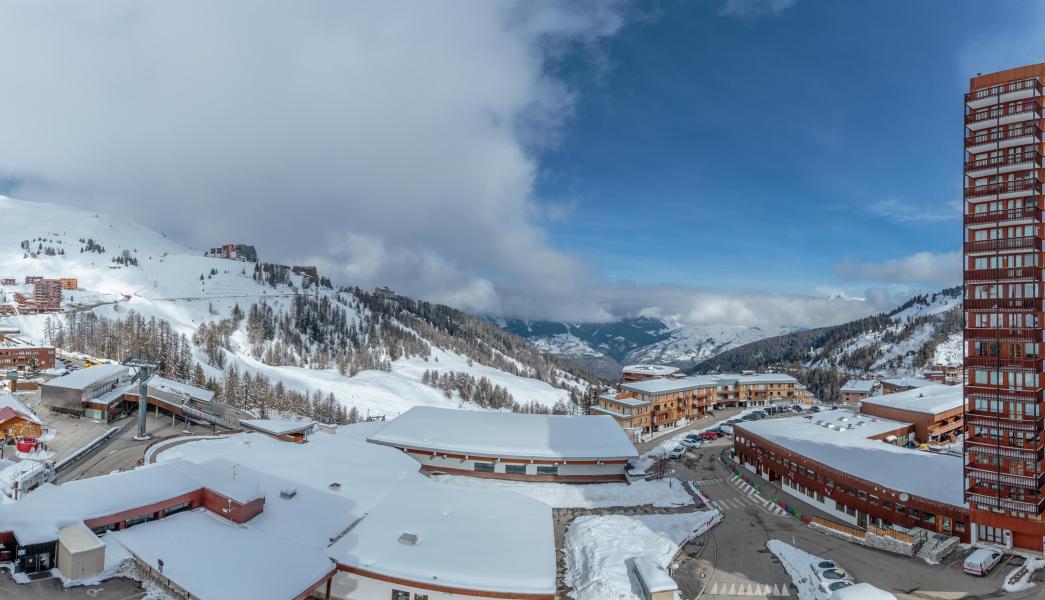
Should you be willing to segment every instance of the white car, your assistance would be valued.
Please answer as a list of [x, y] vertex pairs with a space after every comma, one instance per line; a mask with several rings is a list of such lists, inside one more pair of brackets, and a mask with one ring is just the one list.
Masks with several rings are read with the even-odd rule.
[[680, 445], [686, 448], [698, 448], [701, 446], [701, 442], [698, 440], [685, 439], [680, 442]]
[[677, 446], [673, 448], [669, 454], [669, 458], [674, 459], [679, 459], [683, 456], [685, 452], [685, 448], [682, 446]]
[[1002, 553], [995, 550], [983, 549], [977, 549], [966, 558], [963, 565], [963, 570], [967, 573], [979, 576], [986, 576], [1000, 561], [1002, 557]]

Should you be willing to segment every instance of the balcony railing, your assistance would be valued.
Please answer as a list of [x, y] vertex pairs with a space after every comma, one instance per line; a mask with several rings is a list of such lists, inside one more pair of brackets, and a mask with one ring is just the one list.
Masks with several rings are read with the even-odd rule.
[[1004, 238], [968, 241], [964, 243], [964, 249], [965, 253], [978, 252], [1002, 251], [1006, 250], [1029, 249], [1038, 250], [1041, 246], [1042, 238], [1037, 236], [1028, 236], [1024, 237]]
[[1041, 181], [1035, 178], [1024, 178], [978, 185], [965, 188], [964, 193], [965, 199], [1026, 191], [1033, 192], [1041, 192], [1042, 188]]
[[965, 308], [971, 310], [1010, 309], [1031, 309], [1040, 310], [1042, 306], [1042, 297], [1026, 297], [1024, 298], [998, 298], [976, 299], [966, 299], [964, 303]]
[[1011, 153], [1006, 155], [994, 156], [990, 156], [966, 161], [965, 166], [965, 171], [974, 171], [983, 169], [996, 168], [1027, 163], [1034, 163], [1040, 160], [1041, 156], [1037, 151], [1033, 150]]
[[977, 414], [970, 412], [966, 412], [964, 419], [966, 424], [972, 426], [981, 426], [994, 427], [1010, 431], [1038, 431], [1041, 425], [1040, 419], [1011, 419], [1006, 415], [992, 416]]
[[1004, 498], [999, 498], [985, 494], [976, 493], [971, 490], [967, 492], [967, 500], [979, 504], [986, 506], [1018, 511], [1029, 513], [1037, 515], [1041, 512], [1041, 508], [1045, 500], [1041, 500], [1036, 503], [1018, 501]]
[[1007, 328], [988, 329], [984, 328], [965, 328], [965, 338], [969, 340], [1030, 341], [1039, 341], [1043, 337], [1037, 329]]
[[1016, 366], [1028, 369], [1035, 369], [1039, 370], [1043, 361], [1039, 358], [1022, 358], [1002, 357], [980, 356], [966, 356], [964, 362], [965, 367], [982, 366], [992, 367], [997, 365], [1004, 366]]
[[1031, 113], [1040, 114], [1041, 110], [1037, 103], [1033, 102], [1023, 102], [1011, 107], [1007, 106], [997, 106], [987, 110], [966, 113], [965, 120], [966, 125], [1006, 116], [1012, 116], [1025, 113]]
[[971, 102], [1018, 91], [1031, 90], [1041, 90], [1042, 86], [1040, 82], [1037, 78], [1032, 78], [1024, 80], [1002, 84], [969, 92], [965, 94], [965, 100], [967, 104]]
[[[970, 381], [966, 386], [974, 389], [966, 395], [970, 398], [995, 399], [1024, 402], [1031, 401], [1041, 401], [1043, 397], [1043, 391], [1039, 389], [1000, 389], [995, 385], [977, 385]], [[979, 391], [979, 388], [983, 388], [987, 391]]]
[[966, 476], [973, 476], [977, 479], [991, 482], [995, 482], [1006, 485], [1016, 485], [1024, 487], [1031, 487], [1039, 489], [1042, 484], [1043, 474], [1033, 474], [1029, 475], [1008, 473], [997, 470], [997, 468], [990, 465], [979, 465], [970, 461], [966, 463]]
[[999, 128], [970, 135], [965, 138], [965, 147], [967, 148], [984, 144], [1009, 140], [1029, 136], [1040, 137], [1040, 129], [1036, 126], [1025, 124], [1017, 127], [1013, 127]]
[[967, 269], [964, 274], [964, 278], [966, 282], [979, 281], [987, 281], [1002, 280], [1020, 278], [1030, 278], [1038, 276], [1042, 274], [1042, 267], [1025, 266], [1023, 267], [989, 268], [985, 269]]
[[964, 215], [964, 225], [971, 225], [985, 223], [999, 222], [1037, 217], [1041, 210], [1035, 205], [1012, 209], [991, 211], [975, 212]]

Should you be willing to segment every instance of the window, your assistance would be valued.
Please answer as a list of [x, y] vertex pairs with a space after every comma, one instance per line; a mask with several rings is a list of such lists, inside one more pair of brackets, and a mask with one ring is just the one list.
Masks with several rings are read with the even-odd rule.
[[558, 475], [558, 466], [537, 466], [537, 475]]
[[414, 600], [429, 600], [429, 596], [427, 594], [423, 594], [415, 593], [414, 596]]
[[879, 503], [879, 499], [878, 497], [874, 495], [870, 495], [869, 498], [870, 503], [874, 505], [878, 505]]
[[882, 501], [882, 506], [887, 509], [892, 509], [893, 505], [892, 501], [886, 499]]
[[188, 509], [190, 506], [190, 502], [184, 502], [177, 505], [164, 509], [164, 515], [169, 516]]
[[391, 600], [410, 600], [410, 593], [405, 591], [398, 590], [392, 589]]
[[927, 513], [923, 513], [923, 520], [927, 523], [935, 523], [935, 518], [936, 518], [934, 514], [925, 512]]
[[494, 472], [494, 464], [486, 462], [474, 462], [474, 471], [479, 472]]
[[904, 513], [906, 512], [906, 508], [904, 504], [899, 504], [898, 502], [895, 507], [896, 512], [900, 513]]
[[505, 472], [509, 474], [526, 474], [526, 466], [522, 464], [505, 464]]

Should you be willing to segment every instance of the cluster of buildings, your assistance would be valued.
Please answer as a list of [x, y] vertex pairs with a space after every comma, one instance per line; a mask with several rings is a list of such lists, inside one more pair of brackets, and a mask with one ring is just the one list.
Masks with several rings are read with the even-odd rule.
[[840, 389], [841, 403], [854, 406], [864, 399], [876, 395], [885, 395], [937, 384], [957, 385], [963, 382], [963, 367], [945, 366], [935, 366], [923, 371], [921, 376], [887, 377], [876, 377], [861, 379], [852, 379], [846, 382]]
[[1045, 177], [1043, 130], [1045, 126], [1045, 63], [974, 76], [965, 95], [963, 256], [964, 260], [964, 328], [966, 385], [964, 490], [975, 540], [1040, 552], [1045, 548], [1045, 418], [1045, 368], [1040, 344], [1045, 340], [1043, 254], [1045, 231], [1043, 184]]
[[[33, 285], [32, 295], [20, 291], [12, 293], [14, 305], [6, 304], [0, 305], [0, 314], [35, 314], [61, 311], [61, 306], [63, 290], [78, 290], [78, 280], [74, 278], [63, 278], [51, 279], [40, 276], [27, 276], [24, 281], [25, 285]], [[12, 278], [3, 278], [3, 285], [15, 285], [16, 280]]]
[[915, 528], [975, 542], [969, 510], [964, 500], [962, 480], [963, 458], [958, 452], [930, 452], [916, 448], [924, 444], [953, 442], [962, 431], [963, 391], [960, 385], [933, 384], [909, 390], [865, 399], [857, 411], [849, 408], [823, 411], [812, 415], [736, 423], [734, 446], [739, 463], [779, 485], [781, 490], [844, 521], [863, 528], [872, 525], [909, 532]]
[[[139, 573], [186, 597], [303, 599], [310, 596], [426, 600], [451, 598], [553, 600], [556, 589], [556, 564], [552, 509], [548, 505], [506, 490], [455, 486], [428, 478], [422, 471], [449, 472], [480, 476], [578, 481], [614, 479], [624, 472], [617, 462], [637, 456], [623, 432], [607, 417], [532, 415], [415, 408], [394, 420], [320, 429], [301, 444], [275, 436], [245, 433], [173, 443], [159, 442], [153, 451], [158, 461], [135, 470], [55, 485], [44, 484], [15, 504], [0, 504], [0, 561], [13, 561], [16, 572], [30, 573], [56, 568], [72, 581], [94, 577], [123, 560], [132, 560]], [[283, 431], [286, 424], [257, 422], [255, 428]]]
[[258, 258], [256, 248], [251, 245], [229, 243], [209, 249], [204, 252], [205, 257], [221, 258], [246, 262], [257, 262]]
[[792, 376], [779, 373], [758, 373], [748, 371], [738, 374], [683, 376], [673, 367], [657, 365], [634, 365], [623, 368], [619, 391], [601, 395], [598, 406], [591, 407], [593, 414], [612, 416], [622, 428], [637, 434], [646, 434], [673, 428], [704, 415], [708, 411], [724, 406], [757, 407], [779, 402], [805, 404], [813, 402], [812, 394]]

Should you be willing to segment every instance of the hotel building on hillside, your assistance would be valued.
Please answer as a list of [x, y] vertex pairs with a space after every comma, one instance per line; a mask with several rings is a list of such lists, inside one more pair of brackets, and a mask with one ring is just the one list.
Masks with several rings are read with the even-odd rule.
[[1042, 210], [1043, 150], [1045, 63], [972, 77], [965, 99], [964, 207], [965, 359], [965, 494], [973, 527], [972, 541], [1041, 552], [1045, 535], [1045, 446], [1042, 407], [1045, 385], [1041, 346], [1044, 334], [1043, 245], [1045, 226]]
[[756, 407], [778, 402], [799, 403], [811, 403], [813, 399], [805, 387], [790, 375], [774, 373], [756, 373], [750, 371], [739, 374], [707, 375], [683, 377], [670, 376], [622, 383], [619, 392], [600, 395], [599, 405], [591, 407], [592, 413], [612, 416], [623, 429], [643, 433], [649, 433], [676, 426], [690, 419], [698, 418], [709, 410], [722, 406]]
[[876, 380], [853, 379], [846, 382], [840, 389], [842, 404], [854, 406], [861, 401], [870, 396], [880, 387], [880, 383]]
[[621, 375], [621, 381], [622, 383], [676, 376], [679, 374], [679, 368], [664, 365], [644, 364], [639, 364], [637, 365], [629, 365], [622, 368]]

